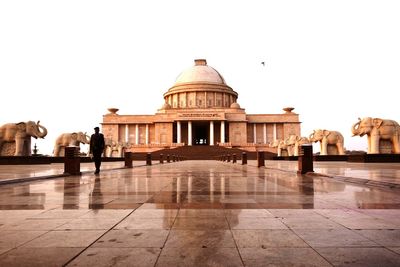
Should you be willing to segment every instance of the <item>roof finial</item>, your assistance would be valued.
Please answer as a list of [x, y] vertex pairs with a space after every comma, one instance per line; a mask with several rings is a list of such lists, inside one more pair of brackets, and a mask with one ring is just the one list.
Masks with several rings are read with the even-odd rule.
[[195, 59], [194, 62], [195, 60], [195, 65], [198, 66], [202, 65], [203, 66], [207, 65], [207, 63], [206, 59]]

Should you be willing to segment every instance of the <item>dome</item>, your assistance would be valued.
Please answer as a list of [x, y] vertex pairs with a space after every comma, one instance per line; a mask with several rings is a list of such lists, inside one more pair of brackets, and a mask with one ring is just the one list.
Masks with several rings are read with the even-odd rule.
[[181, 73], [176, 80], [174, 85], [163, 95], [165, 102], [169, 104], [171, 109], [180, 108], [200, 108], [204, 109], [215, 108], [229, 108], [233, 102], [237, 102], [238, 94], [233, 89], [226, 84], [224, 79], [220, 73], [213, 68], [207, 65], [206, 59], [196, 59], [194, 65]]
[[195, 59], [195, 65], [183, 71], [177, 78], [175, 84], [192, 83], [201, 82], [221, 84], [226, 84], [224, 79], [220, 73], [213, 68], [207, 65], [206, 59]]

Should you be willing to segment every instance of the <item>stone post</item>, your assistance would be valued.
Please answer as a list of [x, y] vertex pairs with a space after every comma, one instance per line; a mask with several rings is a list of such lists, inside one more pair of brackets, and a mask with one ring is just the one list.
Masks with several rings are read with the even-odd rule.
[[64, 173], [66, 174], [77, 175], [81, 175], [80, 168], [80, 166], [79, 147], [65, 147], [64, 166]]
[[163, 154], [160, 154], [160, 163], [163, 164], [164, 162], [163, 158]]
[[303, 174], [307, 173], [308, 172], [313, 172], [313, 156], [312, 145], [302, 145], [300, 151], [298, 159], [298, 173]]
[[265, 166], [264, 153], [263, 151], [258, 151], [257, 154], [257, 166], [260, 167]]
[[246, 165], [247, 163], [247, 153], [246, 152], [242, 152], [242, 165]]
[[166, 158], [168, 164], [169, 162], [170, 164], [170, 156], [171, 155], [167, 154], [167, 160]]
[[128, 168], [132, 168], [133, 166], [132, 161], [132, 157], [133, 153], [131, 152], [125, 152], [124, 158], [125, 160], [125, 167]]
[[237, 157], [235, 153], [232, 155], [232, 163], [236, 163], [237, 159]]
[[152, 165], [152, 160], [151, 153], [147, 153], [146, 156], [146, 165]]

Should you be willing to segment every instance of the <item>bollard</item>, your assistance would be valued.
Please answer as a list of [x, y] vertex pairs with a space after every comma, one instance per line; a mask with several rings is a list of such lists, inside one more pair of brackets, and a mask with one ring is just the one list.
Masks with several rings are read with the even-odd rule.
[[152, 162], [151, 153], [147, 153], [146, 156], [146, 165], [152, 165]]
[[227, 162], [230, 162], [231, 160], [231, 155], [229, 153], [227, 156]]
[[246, 165], [247, 163], [247, 153], [246, 152], [242, 152], [242, 165]]
[[232, 156], [232, 163], [236, 163], [237, 160], [235, 152]]
[[264, 152], [262, 151], [258, 151], [257, 154], [257, 165], [258, 167], [265, 166], [264, 156]]
[[160, 154], [160, 163], [163, 164], [164, 163], [163, 160], [163, 154]]
[[304, 174], [308, 172], [313, 172], [313, 156], [312, 145], [302, 145], [300, 151], [298, 159], [298, 170], [297, 172], [301, 174]]
[[133, 166], [132, 161], [132, 157], [133, 153], [131, 152], [125, 152], [124, 159], [125, 157], [125, 167], [128, 168], [132, 168]]
[[172, 155], [172, 161], [175, 162], [176, 160], [176, 156], [174, 155]]
[[80, 169], [79, 147], [65, 147], [64, 166], [64, 174], [79, 175], [81, 174]]
[[167, 160], [166, 158], [168, 164], [169, 162], [170, 164], [170, 156], [171, 155], [167, 154]]

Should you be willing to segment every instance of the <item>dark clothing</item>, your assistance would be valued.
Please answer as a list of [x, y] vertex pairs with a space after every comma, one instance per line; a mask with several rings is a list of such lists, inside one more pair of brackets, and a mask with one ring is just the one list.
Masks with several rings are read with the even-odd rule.
[[103, 134], [99, 133], [94, 133], [96, 134], [92, 134], [90, 141], [90, 153], [92, 153], [95, 164], [96, 172], [97, 174], [100, 170], [101, 162], [101, 156], [103, 152], [105, 147], [105, 143]]

